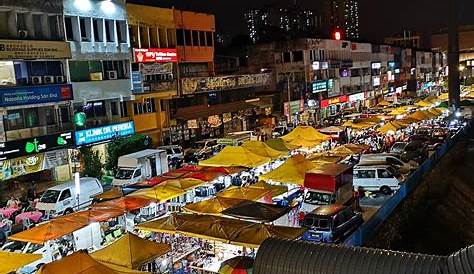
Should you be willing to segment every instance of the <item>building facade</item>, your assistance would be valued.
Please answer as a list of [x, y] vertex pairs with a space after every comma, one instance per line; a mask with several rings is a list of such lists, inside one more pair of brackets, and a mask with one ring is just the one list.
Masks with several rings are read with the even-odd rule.
[[335, 30], [343, 31], [343, 39], [352, 40], [357, 40], [360, 38], [359, 27], [359, 9], [360, 5], [358, 0], [331, 0], [329, 1], [321, 1], [320, 9], [322, 10], [323, 14], [323, 23], [325, 31], [326, 36], [330, 36]]
[[72, 56], [70, 46], [65, 40], [62, 12], [63, 1], [41, 1], [1, 1], [0, 14], [0, 182], [14, 182], [10, 187], [13, 191], [26, 188], [30, 185], [15, 185], [15, 182], [24, 182], [62, 180], [70, 177], [68, 151], [73, 145], [72, 103], [73, 99], [73, 88], [68, 80], [67, 63]]

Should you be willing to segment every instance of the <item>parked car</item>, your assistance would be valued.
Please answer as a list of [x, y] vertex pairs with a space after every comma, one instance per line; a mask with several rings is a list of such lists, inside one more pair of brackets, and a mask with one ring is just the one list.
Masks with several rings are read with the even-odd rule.
[[424, 143], [425, 142], [418, 140], [407, 142], [396, 142], [390, 150], [390, 153], [396, 154], [402, 160], [406, 162], [413, 160], [421, 164], [428, 155], [428, 144]]
[[184, 160], [184, 153], [182, 147], [178, 145], [171, 145], [167, 146], [163, 146], [156, 148], [160, 150], [165, 150], [167, 154], [168, 163], [169, 167], [174, 169], [178, 168], [183, 164]]
[[75, 182], [71, 181], [49, 188], [42, 194], [35, 208], [45, 213], [45, 216], [50, 216], [55, 217], [64, 214], [72, 213], [73, 211], [83, 209], [92, 204], [93, 198], [95, 196], [103, 193], [103, 187], [97, 178], [84, 177], [80, 179], [80, 193], [76, 192]]
[[213, 155], [217, 149], [218, 146], [217, 139], [208, 139], [204, 140], [198, 141], [193, 144], [192, 148], [186, 151], [184, 157], [185, 162], [190, 163], [196, 163], [200, 160], [202, 160], [207, 158]]
[[361, 166], [385, 165], [390, 165], [394, 167], [399, 170], [403, 174], [408, 174], [416, 169], [419, 165], [415, 161], [411, 161], [407, 163], [404, 162], [395, 156], [395, 154], [383, 153], [378, 153], [374, 154], [361, 154], [358, 165]]
[[370, 191], [379, 191], [386, 195], [388, 195], [395, 191], [399, 189], [401, 182], [401, 177], [394, 168], [388, 165], [372, 166], [364, 166], [356, 165], [354, 168], [353, 181], [353, 185], [355, 189], [361, 187], [365, 190]]
[[330, 243], [338, 243], [342, 241], [363, 223], [362, 213], [353, 211], [351, 207], [338, 205], [325, 205], [317, 208], [310, 213], [306, 214], [302, 225], [308, 228], [302, 238], [307, 241]]

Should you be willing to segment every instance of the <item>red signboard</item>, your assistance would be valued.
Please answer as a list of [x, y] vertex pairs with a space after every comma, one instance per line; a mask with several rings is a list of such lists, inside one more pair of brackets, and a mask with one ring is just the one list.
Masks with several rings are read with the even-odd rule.
[[172, 48], [171, 49], [155, 48], [144, 48], [140, 49], [134, 49], [134, 52], [135, 62], [141, 63], [148, 62], [154, 62], [163, 63], [172, 62], [176, 62], [178, 61], [177, 54], [177, 50]]
[[344, 95], [345, 96], [341, 96], [328, 99], [324, 100], [322, 100], [320, 104], [321, 108], [323, 108], [327, 107], [331, 105], [342, 103], [344, 103], [348, 101], [348, 96]]

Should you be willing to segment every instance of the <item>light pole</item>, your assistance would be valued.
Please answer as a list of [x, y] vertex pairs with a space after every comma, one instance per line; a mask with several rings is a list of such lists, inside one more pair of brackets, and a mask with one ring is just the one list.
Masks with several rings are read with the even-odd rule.
[[290, 72], [287, 77], [287, 87], [288, 105], [288, 123], [291, 123], [292, 112], [291, 105], [291, 95], [290, 82], [290, 78], [293, 78], [294, 76], [294, 72]]

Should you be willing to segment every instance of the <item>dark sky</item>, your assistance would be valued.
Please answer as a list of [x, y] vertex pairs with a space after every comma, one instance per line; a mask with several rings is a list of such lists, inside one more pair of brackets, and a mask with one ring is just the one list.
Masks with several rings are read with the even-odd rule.
[[[447, 2], [452, 0], [360, 0], [360, 26], [362, 38], [371, 41], [383, 41], [384, 37], [397, 33], [401, 33], [405, 29], [423, 32], [427, 39], [430, 33], [446, 26], [447, 22]], [[292, 4], [296, 0], [134, 0], [128, 2], [145, 2], [152, 3], [158, 6], [167, 7], [174, 6], [181, 9], [208, 12], [215, 14], [217, 27], [218, 32], [228, 33], [233, 35], [241, 33], [245, 33], [245, 23], [243, 17], [243, 11], [249, 8], [256, 7], [260, 7], [266, 4], [288, 5]], [[474, 25], [474, 0], [457, 0], [460, 5], [459, 13], [460, 23]], [[318, 1], [326, 1], [324, 0], [298, 0], [298, 5], [307, 8], [314, 8]]]

